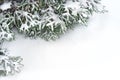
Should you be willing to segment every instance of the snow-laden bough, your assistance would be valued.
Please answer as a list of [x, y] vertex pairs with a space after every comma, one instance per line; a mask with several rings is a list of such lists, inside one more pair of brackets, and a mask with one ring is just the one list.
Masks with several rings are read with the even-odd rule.
[[[103, 5], [101, 5], [100, 0], [1, 0], [0, 3], [0, 40], [1, 46], [4, 41], [10, 41], [15, 39], [15, 33], [16, 31], [28, 37], [33, 38], [39, 38], [39, 37], [49, 41], [50, 40], [54, 40], [58, 39], [61, 35], [67, 33], [65, 32], [73, 28], [74, 28], [74, 24], [78, 24], [78, 23], [82, 26], [86, 26], [89, 19], [94, 13], [102, 13], [106, 12]], [[20, 62], [21, 62], [22, 58], [18, 57], [12, 57], [5, 53], [7, 52], [1, 50], [3, 50], [1, 47], [0, 54], [0, 75], [6, 75], [15, 74], [15, 73], [20, 71], [20, 67], [22, 66]]]

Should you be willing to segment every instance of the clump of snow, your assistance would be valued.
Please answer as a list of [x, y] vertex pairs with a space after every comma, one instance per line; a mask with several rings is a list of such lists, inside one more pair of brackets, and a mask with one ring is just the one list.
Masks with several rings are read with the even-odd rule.
[[5, 10], [6, 10], [11, 7], [11, 2], [7, 2], [3, 3], [0, 7], [0, 9]]

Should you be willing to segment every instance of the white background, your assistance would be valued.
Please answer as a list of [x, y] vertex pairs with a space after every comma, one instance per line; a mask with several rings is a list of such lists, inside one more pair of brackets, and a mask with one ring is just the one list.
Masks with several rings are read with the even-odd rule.
[[106, 5], [107, 9], [110, 12], [103, 14], [98, 14], [93, 16], [90, 20], [88, 27], [78, 27], [64, 35], [59, 39], [57, 41], [53, 41], [47, 42], [41, 39], [34, 40], [26, 39], [20, 36], [18, 36], [16, 40], [9, 43], [8, 42], [3, 45], [8, 48], [10, 53], [14, 55], [19, 55], [23, 57], [24, 59], [23, 64], [25, 65], [21, 73], [14, 76], [7, 77], [5, 78], [1, 78], [0, 80], [120, 80], [120, 0], [102, 0], [103, 4]]

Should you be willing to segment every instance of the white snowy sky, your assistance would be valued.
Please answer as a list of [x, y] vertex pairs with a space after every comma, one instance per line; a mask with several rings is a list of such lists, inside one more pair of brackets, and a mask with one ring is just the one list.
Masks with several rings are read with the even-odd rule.
[[90, 19], [89, 26], [87, 27], [78, 27], [72, 31], [70, 31], [65, 35], [56, 41], [47, 42], [41, 39], [34, 40], [26, 39], [18, 35], [16, 40], [9, 43], [7, 41], [3, 46], [8, 48], [10, 53], [14, 55], [19, 55], [23, 57], [24, 59], [23, 64], [25, 65], [21, 73], [14, 76], [3, 78], [0, 79], [1, 80], [120, 80], [120, 0], [102, 0], [103, 4], [107, 6], [108, 13], [104, 14], [99, 14], [95, 15]]

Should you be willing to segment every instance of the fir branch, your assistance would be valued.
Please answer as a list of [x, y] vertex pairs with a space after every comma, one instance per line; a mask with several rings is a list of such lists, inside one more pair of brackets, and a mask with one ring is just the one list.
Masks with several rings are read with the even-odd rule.
[[[47, 40], [59, 38], [60, 35], [64, 33], [71, 28], [73, 28], [72, 24], [79, 23], [83, 25], [87, 25], [87, 23], [91, 15], [95, 12], [104, 12], [104, 9], [100, 10], [99, 11], [98, 5], [101, 5], [99, 0], [84, 0], [86, 1], [78, 0], [24, 0], [20, 2], [15, 1], [17, 2], [15, 3], [14, 1], [12, 6], [10, 10], [12, 12], [8, 14], [13, 14], [7, 18], [9, 18], [13, 17], [13, 21], [14, 20], [12, 25], [13, 25], [17, 28], [19, 32], [21, 32], [30, 37], [41, 37]], [[11, 32], [11, 29], [8, 28], [12, 27], [7, 23], [8, 31]], [[104, 8], [103, 5], [102, 7]], [[0, 23], [2, 23], [1, 21]]]
[[[0, 10], [0, 42], [2, 42], [6, 40], [13, 40], [15, 35], [14, 30], [18, 29], [16, 30], [21, 33], [22, 33], [26, 36], [34, 38], [40, 37], [46, 40], [54, 40], [58, 39], [61, 35], [61, 34], [65, 34], [65, 32], [72, 28], [74, 28], [73, 24], [79, 23], [82, 25], [86, 26], [89, 19], [94, 13], [102, 13], [106, 12], [103, 5], [101, 5], [100, 0], [10, 0], [11, 4], [11, 7], [5, 10], [1, 9]], [[0, 51], [0, 75], [6, 75], [13, 74], [20, 71], [19, 68], [22, 66], [20, 62], [21, 62], [22, 58], [12, 56], [12, 57], [7, 54], [6, 55], [6, 51], [2, 51], [5, 49], [1, 50]], [[6, 0], [2, 0], [1, 2], [0, 0], [0, 5], [4, 3]]]
[[21, 64], [22, 58], [18, 56], [19, 57], [9, 56], [8, 54], [6, 50], [7, 49], [0, 49], [0, 76], [14, 75], [17, 71], [18, 74], [20, 72], [20, 68], [24, 65]]

